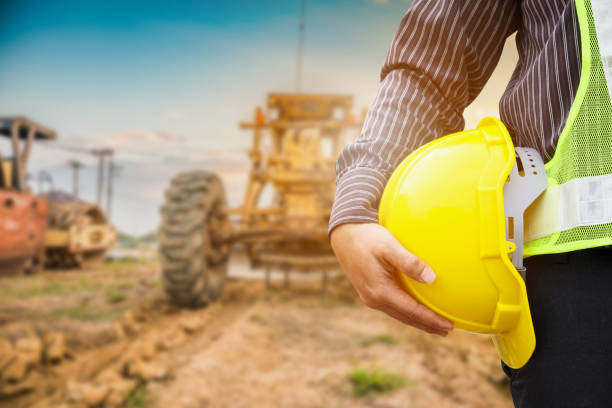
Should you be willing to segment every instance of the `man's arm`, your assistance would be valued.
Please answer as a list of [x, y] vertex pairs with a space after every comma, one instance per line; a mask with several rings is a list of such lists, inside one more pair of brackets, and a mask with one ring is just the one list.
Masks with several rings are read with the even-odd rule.
[[337, 188], [329, 227], [332, 246], [342, 266], [365, 303], [411, 325], [433, 333], [444, 334], [453, 327], [449, 322], [420, 305], [397, 287], [393, 277], [393, 270], [399, 270], [411, 278], [430, 284], [435, 278], [434, 271], [403, 248], [387, 230], [377, 225], [377, 209], [385, 184], [398, 163], [412, 151], [430, 140], [461, 130], [464, 126], [463, 111], [481, 91], [497, 64], [506, 38], [517, 29], [520, 11], [518, 1], [473, 0], [463, 1], [446, 0], [432, 1], [416, 0], [406, 13], [395, 35], [381, 73], [382, 80], [375, 100], [369, 111], [360, 137], [343, 150], [336, 164]]
[[382, 80], [376, 97], [368, 112], [361, 135], [356, 141], [345, 147], [337, 161], [337, 190], [330, 223], [330, 231], [339, 224], [351, 222], [377, 222], [377, 205], [386, 182], [399, 162], [415, 149], [434, 139], [464, 129], [463, 111], [481, 91], [497, 64], [506, 38], [517, 29], [520, 10], [516, 1], [482, 0], [461, 1], [449, 0], [428, 1], [416, 0], [402, 20], [393, 40], [381, 73]]

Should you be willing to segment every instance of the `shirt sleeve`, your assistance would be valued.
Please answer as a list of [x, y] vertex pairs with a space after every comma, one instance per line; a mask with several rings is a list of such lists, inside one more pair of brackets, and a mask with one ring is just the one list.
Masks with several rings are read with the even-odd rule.
[[398, 163], [412, 151], [435, 138], [462, 130], [464, 126], [463, 111], [477, 96], [492, 73], [499, 60], [506, 38], [517, 30], [520, 19], [520, 1], [470, 0], [466, 1], [446, 0], [416, 0], [404, 16], [390, 46], [381, 74], [381, 82], [375, 99], [369, 110], [360, 137], [343, 149], [336, 163], [336, 193], [329, 224], [329, 232], [342, 223], [378, 222], [377, 209], [385, 184]]

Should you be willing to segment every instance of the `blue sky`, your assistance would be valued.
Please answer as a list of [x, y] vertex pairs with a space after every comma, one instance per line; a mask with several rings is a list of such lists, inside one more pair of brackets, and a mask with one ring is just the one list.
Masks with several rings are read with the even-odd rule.
[[[206, 168], [220, 172], [225, 180], [231, 205], [240, 201], [248, 167], [246, 152], [250, 144], [250, 135], [238, 129], [238, 122], [250, 118], [255, 106], [264, 103], [268, 91], [294, 91], [299, 0], [267, 1], [209, 1], [21, 0], [0, 6], [0, 115], [23, 114], [57, 130], [60, 143], [85, 148], [101, 146], [115, 147], [118, 153], [115, 159], [124, 169], [117, 180], [113, 219], [120, 229], [137, 234], [155, 230], [164, 187], [176, 172], [193, 168]], [[308, 0], [306, 21], [303, 90], [313, 92], [340, 92], [354, 95], [357, 111], [370, 104], [376, 92], [380, 67], [394, 32], [410, 2], [405, 0]], [[53, 174], [55, 187], [70, 190], [72, 181], [65, 160], [76, 158], [87, 163], [81, 177], [82, 198], [94, 200], [95, 166], [93, 157], [39, 145], [35, 147], [29, 171], [48, 170]]]

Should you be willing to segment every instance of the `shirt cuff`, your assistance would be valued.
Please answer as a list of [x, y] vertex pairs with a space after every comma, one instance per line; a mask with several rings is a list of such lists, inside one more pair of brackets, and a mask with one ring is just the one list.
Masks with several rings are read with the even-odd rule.
[[389, 176], [385, 173], [377, 169], [366, 167], [355, 167], [344, 172], [339, 178], [336, 183], [336, 192], [329, 223], [328, 233], [331, 233], [334, 228], [345, 223], [378, 223], [378, 207], [381, 196]]

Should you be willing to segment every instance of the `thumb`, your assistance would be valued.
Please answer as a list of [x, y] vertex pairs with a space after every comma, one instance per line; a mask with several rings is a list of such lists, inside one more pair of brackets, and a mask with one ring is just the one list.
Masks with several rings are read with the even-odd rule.
[[430, 284], [434, 282], [436, 278], [436, 275], [432, 268], [419, 258], [407, 250], [393, 236], [393, 238], [383, 253], [383, 257], [386, 263], [390, 265], [408, 277], [423, 283]]

